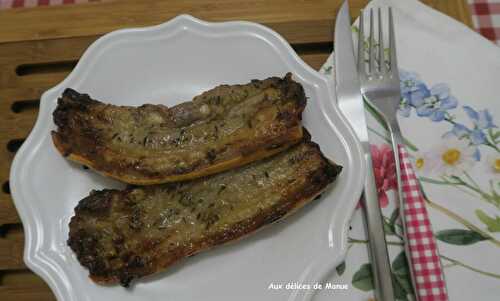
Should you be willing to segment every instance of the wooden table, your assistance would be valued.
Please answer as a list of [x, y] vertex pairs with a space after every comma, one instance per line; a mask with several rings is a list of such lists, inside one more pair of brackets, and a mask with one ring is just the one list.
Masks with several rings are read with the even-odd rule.
[[[38, 300], [55, 300], [49, 288], [42, 280], [27, 269], [22, 260], [24, 239], [22, 226], [10, 195], [9, 182], [9, 170], [12, 159], [32, 128], [37, 114], [40, 95], [47, 89], [55, 85], [68, 75], [86, 48], [99, 36], [115, 29], [151, 25], [161, 23], [181, 13], [187, 13], [208, 21], [247, 20], [261, 23], [272, 28], [285, 37], [304, 60], [314, 68], [319, 68], [332, 50], [332, 29], [335, 14], [342, 1], [338, 0], [298, 1], [294, 0], [179, 0], [161, 1], [145, 0], [141, 1], [124, 0], [72, 5], [8, 10], [0, 13], [0, 201], [0, 300]], [[465, 0], [424, 0], [423, 2], [471, 27], [471, 19]], [[368, 1], [364, 0], [350, 0], [351, 10], [354, 18]]]

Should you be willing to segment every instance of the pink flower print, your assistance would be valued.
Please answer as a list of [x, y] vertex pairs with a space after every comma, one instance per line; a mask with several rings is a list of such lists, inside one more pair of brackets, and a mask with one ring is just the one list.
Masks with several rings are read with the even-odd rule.
[[377, 189], [379, 201], [381, 208], [387, 207], [389, 201], [386, 192], [393, 189], [397, 189], [397, 183], [394, 157], [392, 149], [389, 145], [385, 144], [378, 145], [371, 145], [372, 162]]

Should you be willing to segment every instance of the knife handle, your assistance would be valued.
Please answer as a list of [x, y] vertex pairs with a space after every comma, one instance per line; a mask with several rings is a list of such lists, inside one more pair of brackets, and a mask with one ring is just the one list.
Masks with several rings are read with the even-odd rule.
[[372, 272], [374, 276], [375, 296], [377, 300], [390, 301], [394, 300], [394, 292], [391, 269], [390, 265], [381, 212], [373, 170], [371, 157], [368, 146], [365, 150], [365, 158], [367, 165], [367, 174], [365, 180], [363, 198], [363, 204], [365, 215], [366, 225], [369, 241], [369, 245], [372, 267]]
[[415, 289], [415, 294], [418, 301], [446, 301], [448, 298], [442, 265], [440, 259], [436, 241], [431, 226], [430, 220], [426, 209], [425, 200], [415, 173], [412, 167], [409, 155], [403, 144], [397, 144], [397, 148], [400, 170], [400, 197], [402, 197], [402, 205], [400, 202], [400, 211], [404, 225], [405, 241], [408, 262], [409, 262]]

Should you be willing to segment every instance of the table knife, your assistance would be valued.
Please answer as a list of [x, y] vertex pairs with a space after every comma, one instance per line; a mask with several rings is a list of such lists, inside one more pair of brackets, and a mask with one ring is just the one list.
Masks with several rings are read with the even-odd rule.
[[368, 131], [365, 116], [364, 105], [360, 90], [360, 83], [356, 67], [348, 3], [345, 0], [337, 16], [335, 27], [334, 40], [335, 78], [338, 106], [351, 125], [362, 145], [367, 168], [362, 201], [365, 217], [374, 282], [376, 299], [380, 301], [394, 301], [394, 289], [392, 283], [391, 271], [381, 212], [373, 170], [368, 137]]

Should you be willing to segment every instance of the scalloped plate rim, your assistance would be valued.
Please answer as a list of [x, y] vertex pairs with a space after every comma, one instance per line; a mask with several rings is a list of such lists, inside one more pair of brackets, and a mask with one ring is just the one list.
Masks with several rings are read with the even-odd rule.
[[[29, 198], [21, 187], [21, 176], [26, 173], [25, 169], [29, 166], [30, 159], [37, 151], [43, 141], [43, 132], [49, 128], [51, 123], [43, 119], [50, 115], [48, 101], [48, 96], [58, 90], [69, 82], [76, 81], [86, 72], [85, 67], [87, 63], [91, 63], [92, 57], [105, 49], [106, 43], [115, 43], [123, 36], [135, 35], [143, 33], [151, 34], [167, 32], [171, 29], [176, 30], [199, 29], [208, 31], [213, 30], [239, 33], [247, 31], [259, 35], [265, 36], [266, 40], [276, 47], [281, 47], [280, 53], [288, 55], [287, 64], [295, 64], [295, 69], [302, 69], [302, 73], [306, 72], [327, 87], [329, 96], [334, 96], [335, 92], [331, 80], [312, 69], [298, 56], [284, 38], [272, 30], [262, 25], [245, 21], [211, 22], [205, 22], [189, 15], [180, 15], [164, 23], [148, 27], [121, 29], [106, 34], [99, 38], [90, 45], [84, 53], [74, 69], [64, 80], [57, 85], [44, 92], [41, 98], [39, 112], [33, 129], [26, 140], [18, 151], [13, 161], [10, 174], [11, 184], [11, 194], [24, 228], [25, 238], [24, 261], [28, 267], [43, 278], [55, 294], [58, 300], [80, 300], [75, 294], [66, 276], [57, 272], [57, 263], [50, 263], [50, 258], [43, 253], [39, 253], [39, 241], [43, 234], [43, 228], [39, 226], [39, 217], [34, 207], [30, 206]], [[338, 265], [345, 257], [347, 250], [347, 234], [349, 223], [362, 190], [365, 166], [360, 144], [350, 126], [333, 101], [331, 108], [344, 127], [339, 137], [344, 143], [344, 147], [350, 147], [351, 153], [347, 153], [350, 166], [355, 168], [356, 172], [351, 173], [350, 182], [353, 188], [349, 190], [352, 194], [349, 198], [349, 202], [345, 201], [341, 207], [346, 212], [333, 212], [330, 223], [330, 240], [341, 240], [331, 246], [338, 256], [332, 258], [317, 260], [313, 267], [316, 276], [312, 277], [310, 272], [307, 276], [320, 281]], [[300, 290], [291, 294], [289, 300], [300, 300], [309, 299], [312, 295], [311, 291]], [[333, 224], [338, 224], [339, 217], [342, 221], [342, 229], [331, 231]], [[331, 123], [331, 117], [324, 113], [327, 121]], [[328, 264], [324, 264], [324, 260], [328, 260]]]

